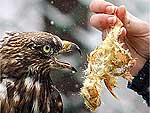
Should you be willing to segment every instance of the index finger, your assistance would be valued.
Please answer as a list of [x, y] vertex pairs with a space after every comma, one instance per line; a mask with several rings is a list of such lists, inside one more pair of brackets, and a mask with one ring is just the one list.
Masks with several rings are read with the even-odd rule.
[[109, 6], [114, 6], [112, 3], [104, 1], [105, 0], [92, 0], [92, 1], [89, 6], [89, 7], [92, 12], [99, 13], [106, 13], [106, 8]]

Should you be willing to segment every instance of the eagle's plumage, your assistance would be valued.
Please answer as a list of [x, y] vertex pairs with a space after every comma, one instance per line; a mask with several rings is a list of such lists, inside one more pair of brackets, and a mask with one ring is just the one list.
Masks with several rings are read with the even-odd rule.
[[59, 53], [68, 52], [74, 49], [78, 49], [79, 50], [78, 46], [73, 43], [67, 41], [63, 41], [58, 37], [49, 33], [43, 32], [18, 32], [14, 33], [6, 33], [2, 40], [0, 42], [0, 113], [63, 113], [63, 104], [60, 93], [54, 86], [51, 80], [50, 75], [51, 70], [54, 69], [69, 68], [67, 69], [76, 70], [68, 63], [61, 62], [56, 59], [56, 57]]

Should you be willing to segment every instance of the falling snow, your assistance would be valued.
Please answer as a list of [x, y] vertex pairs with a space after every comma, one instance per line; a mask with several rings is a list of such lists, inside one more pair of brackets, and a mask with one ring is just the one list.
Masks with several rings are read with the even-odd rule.
[[54, 1], [49, 2], [52, 4], [54, 4]]
[[51, 21], [50, 24], [53, 25], [54, 25], [54, 21]]

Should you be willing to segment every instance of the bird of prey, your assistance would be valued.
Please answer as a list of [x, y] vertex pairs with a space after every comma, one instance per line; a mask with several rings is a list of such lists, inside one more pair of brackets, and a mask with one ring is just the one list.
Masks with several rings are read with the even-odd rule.
[[78, 50], [81, 54], [80, 48], [74, 43], [67, 41], [61, 40], [58, 36], [45, 32], [9, 32], [11, 33], [6, 33], [0, 42], [0, 113], [63, 113], [63, 104], [60, 93], [55, 87], [50, 77], [50, 73], [52, 69], [69, 69], [75, 71], [77, 70], [69, 64], [58, 60], [57, 55], [68, 52]]

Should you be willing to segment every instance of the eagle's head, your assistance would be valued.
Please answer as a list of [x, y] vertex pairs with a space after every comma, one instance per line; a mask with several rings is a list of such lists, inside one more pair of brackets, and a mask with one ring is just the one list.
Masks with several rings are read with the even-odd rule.
[[57, 69], [60, 68], [67, 68], [76, 71], [74, 67], [67, 63], [61, 62], [56, 59], [56, 56], [60, 54], [65, 52], [69, 52], [73, 50], [78, 50], [80, 53], [80, 51], [79, 47], [75, 44], [67, 41], [63, 41], [58, 37], [49, 33], [43, 32], [24, 32], [20, 33], [19, 32], [15, 33], [6, 33], [6, 34], [0, 46], [0, 51], [1, 69], [2, 73], [10, 76], [18, 78], [23, 77], [24, 73], [28, 73], [29, 71], [33, 72], [38, 71], [50, 71], [51, 68]]
[[[59, 61], [56, 57], [60, 54], [72, 51], [77, 50], [81, 53], [80, 48], [75, 44], [71, 42], [62, 40], [58, 37], [49, 33], [43, 32], [15, 32], [11, 33], [6, 33], [0, 43], [0, 80], [0, 94], [1, 94], [0, 98], [1, 104], [0, 111], [5, 112], [11, 112], [16, 113], [21, 112], [50, 113], [62, 113], [62, 101], [58, 91], [53, 85], [49, 74], [52, 69], [70, 69], [74, 71], [77, 70], [68, 63], [63, 62]], [[56, 109], [51, 107], [58, 107]]]

